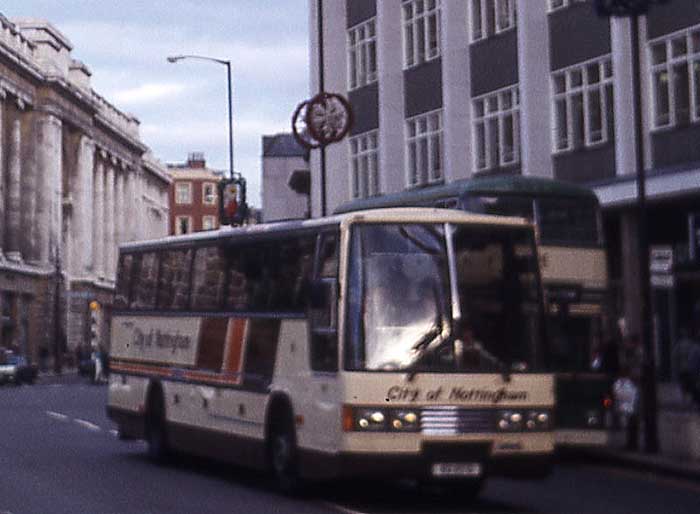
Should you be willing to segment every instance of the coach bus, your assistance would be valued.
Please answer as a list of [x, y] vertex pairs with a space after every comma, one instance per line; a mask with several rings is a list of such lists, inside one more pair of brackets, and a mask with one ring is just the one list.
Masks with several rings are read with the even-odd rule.
[[406, 206], [435, 206], [488, 214], [525, 217], [534, 223], [537, 231], [542, 281], [545, 292], [549, 338], [548, 361], [557, 378], [556, 441], [561, 446], [598, 446], [608, 444], [612, 403], [610, 388], [613, 379], [602, 359], [602, 346], [609, 303], [605, 248], [603, 243], [600, 210], [597, 198], [591, 190], [574, 184], [543, 178], [516, 176], [499, 176], [461, 180], [446, 184], [354, 201], [338, 207], [337, 213], [366, 209]]
[[318, 219], [257, 225], [121, 245], [112, 326], [108, 411], [123, 438], [145, 438], [150, 456], [160, 458], [175, 450], [272, 470], [281, 489], [292, 492], [306, 481], [343, 477], [406, 479], [459, 485], [459, 491], [476, 493], [486, 476], [494, 474], [542, 478], [549, 470], [553, 447], [554, 378], [543, 368], [544, 308], [533, 228], [523, 219], [465, 214], [454, 210], [412, 208], [358, 212]]

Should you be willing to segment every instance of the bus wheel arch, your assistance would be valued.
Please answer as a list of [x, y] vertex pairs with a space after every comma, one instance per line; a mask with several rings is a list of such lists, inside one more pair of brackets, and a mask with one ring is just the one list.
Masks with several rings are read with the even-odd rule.
[[267, 412], [265, 429], [266, 435], [266, 453], [268, 468], [272, 473], [279, 489], [286, 494], [295, 495], [301, 492], [303, 484], [300, 473], [299, 457], [293, 408], [290, 400], [286, 395], [279, 393], [272, 396]]
[[170, 452], [166, 424], [166, 405], [165, 398], [162, 386], [159, 381], [153, 381], [148, 386], [146, 398], [146, 408], [144, 420], [144, 427], [145, 437], [148, 448], [148, 454], [150, 458], [156, 461], [164, 461]]

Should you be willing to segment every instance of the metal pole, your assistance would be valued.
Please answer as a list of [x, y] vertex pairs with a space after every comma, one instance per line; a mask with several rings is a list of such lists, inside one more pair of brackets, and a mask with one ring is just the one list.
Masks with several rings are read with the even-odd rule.
[[231, 69], [231, 65], [230, 61], [225, 61], [227, 69], [228, 91], [228, 119], [229, 141], [229, 178], [233, 178], [234, 174], [233, 157], [234, 148], [233, 147], [233, 134], [232, 111], [232, 90]]
[[[325, 87], [324, 80], [324, 52], [323, 29], [323, 0], [317, 0], [317, 19], [318, 41], [319, 75], [319, 93], [324, 91]], [[326, 216], [326, 156], [325, 145], [320, 146], [320, 181], [321, 203], [321, 216]]]
[[643, 136], [639, 39], [639, 14], [631, 15], [633, 75], [633, 90], [635, 110], [635, 127], [637, 194], [638, 240], [638, 257], [640, 288], [640, 314], [641, 334], [644, 352], [644, 357], [642, 375], [642, 391], [644, 430], [644, 449], [646, 453], [657, 453], [659, 448], [657, 420], [657, 404], [655, 350], [652, 337], [652, 324], [650, 304], [651, 296], [650, 286], [649, 253], [647, 226], [646, 195]]

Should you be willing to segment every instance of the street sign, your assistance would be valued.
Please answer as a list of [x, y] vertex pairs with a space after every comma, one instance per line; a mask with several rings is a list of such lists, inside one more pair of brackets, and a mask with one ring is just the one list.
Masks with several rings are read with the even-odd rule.
[[652, 246], [650, 249], [650, 272], [653, 274], [664, 274], [671, 273], [673, 268], [674, 255], [672, 246]]

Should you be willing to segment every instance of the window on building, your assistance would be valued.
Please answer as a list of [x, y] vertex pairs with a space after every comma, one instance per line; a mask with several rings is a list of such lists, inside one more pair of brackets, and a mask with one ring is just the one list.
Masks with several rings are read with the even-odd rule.
[[613, 125], [613, 85], [611, 56], [606, 57], [554, 72], [552, 76], [553, 100], [553, 111], [554, 151], [564, 151], [603, 143], [612, 139], [614, 130]]
[[378, 170], [378, 131], [373, 131], [368, 133], [356, 136], [350, 139], [350, 161], [351, 189], [353, 198], [363, 198], [376, 195], [380, 193]]
[[472, 41], [477, 41], [513, 28], [516, 26], [516, 0], [471, 0], [470, 4], [471, 36]]
[[514, 164], [520, 161], [519, 93], [518, 86], [508, 88], [473, 99], [474, 147], [475, 167], [478, 172]]
[[202, 200], [203, 204], [208, 205], [215, 205], [217, 197], [216, 188], [216, 184], [214, 183], [205, 182], [202, 186]]
[[654, 128], [677, 126], [700, 121], [700, 26], [696, 26], [653, 41], [649, 43], [649, 56], [651, 65], [653, 100], [653, 110]]
[[348, 30], [348, 89], [352, 90], [372, 83], [377, 80], [376, 38], [375, 25], [375, 19], [373, 18]]
[[589, 0], [549, 0], [548, 6], [550, 12], [567, 7], [577, 3], [583, 3]]
[[192, 184], [189, 182], [176, 182], [175, 186], [176, 190], [176, 199], [175, 197], [176, 204], [192, 204]]
[[438, 57], [441, 52], [440, 35], [441, 31], [440, 0], [409, 0], [403, 2], [404, 48], [404, 68], [409, 68]]
[[210, 215], [207, 215], [202, 217], [202, 230], [213, 230], [217, 228], [216, 225], [216, 221], [215, 217]]
[[408, 172], [407, 182], [410, 187], [443, 181], [442, 111], [434, 111], [430, 113], [419, 115], [406, 121], [406, 133]]
[[192, 224], [192, 218], [189, 216], [176, 216], [175, 223], [175, 234], [179, 235], [191, 233], [193, 231]]

